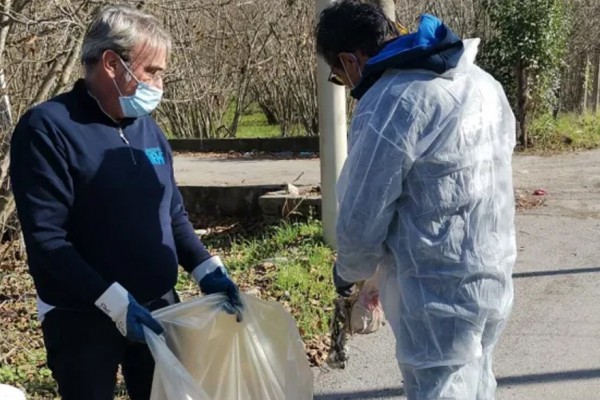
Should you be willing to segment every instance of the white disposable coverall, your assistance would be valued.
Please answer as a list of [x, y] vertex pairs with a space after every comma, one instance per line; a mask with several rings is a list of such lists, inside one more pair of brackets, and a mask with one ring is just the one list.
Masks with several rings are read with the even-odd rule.
[[338, 182], [337, 265], [339, 277], [351, 283], [370, 278], [379, 266], [382, 305], [397, 340], [396, 354], [404, 379], [404, 388], [409, 399], [493, 400], [496, 384], [491, 368], [491, 352], [510, 312], [513, 299], [512, 271], [516, 256], [511, 158], [515, 142], [515, 120], [500, 83], [474, 64], [479, 39], [464, 40], [465, 47], [455, 68], [441, 75], [425, 70], [388, 70], [358, 103], [349, 132], [349, 153]]

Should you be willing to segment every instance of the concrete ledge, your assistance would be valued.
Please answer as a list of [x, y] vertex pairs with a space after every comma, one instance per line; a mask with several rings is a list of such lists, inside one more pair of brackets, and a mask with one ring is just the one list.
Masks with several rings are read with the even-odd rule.
[[282, 219], [287, 219], [291, 217], [300, 216], [306, 217], [313, 216], [320, 219], [321, 211], [321, 198], [320, 194], [312, 193], [307, 193], [301, 189], [300, 193], [291, 193], [286, 190], [282, 190], [265, 194], [259, 198], [259, 203], [264, 219], [268, 222], [275, 222]]
[[319, 193], [313, 191], [313, 186], [295, 188], [295, 193], [290, 193], [289, 189], [290, 185], [256, 185], [252, 186], [180, 186], [179, 188], [182, 194], [186, 210], [193, 214], [208, 215], [214, 217], [253, 217], [262, 216], [268, 222], [274, 222], [291, 217], [304, 216], [313, 216], [320, 219], [321, 211], [321, 197]]
[[287, 185], [258, 185], [254, 186], [179, 186], [187, 211], [191, 213], [208, 215], [218, 217], [229, 217], [256, 216], [261, 215], [261, 210], [259, 204], [259, 198], [266, 193], [283, 190]]
[[286, 152], [300, 153], [302, 152], [319, 153], [319, 136], [311, 136], [309, 137], [272, 138], [244, 139], [171, 139], [169, 142], [173, 151], [182, 153], [189, 152], [227, 152], [231, 151], [238, 152], [265, 152], [269, 153]]

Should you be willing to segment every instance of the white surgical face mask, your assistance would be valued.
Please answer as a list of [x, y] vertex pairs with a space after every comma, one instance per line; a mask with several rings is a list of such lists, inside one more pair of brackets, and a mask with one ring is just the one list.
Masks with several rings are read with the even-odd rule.
[[[340, 56], [340, 61], [341, 63], [348, 80], [348, 83], [349, 81], [351, 86], [350, 88], [351, 90], [355, 88], [357, 84], [353, 83], [351, 79], [347, 69], [342, 58]], [[360, 76], [359, 83], [361, 79], [362, 81], [362, 71], [360, 68], [360, 63], [357, 57], [353, 55], [352, 55], [354, 59], [355, 59], [358, 66], [359, 78]]]
[[162, 99], [163, 91], [138, 80], [133, 73], [127, 66], [123, 60], [119, 58], [121, 62], [129, 74], [138, 84], [135, 93], [130, 96], [123, 96], [114, 79], [113, 81], [120, 95], [119, 98], [120, 105], [124, 116], [128, 118], [137, 118], [149, 114], [156, 109]]

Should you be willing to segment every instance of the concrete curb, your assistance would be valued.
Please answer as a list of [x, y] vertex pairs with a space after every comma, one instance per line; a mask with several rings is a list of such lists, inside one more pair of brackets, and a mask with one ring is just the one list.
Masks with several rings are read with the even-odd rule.
[[185, 207], [188, 212], [196, 214], [203, 214], [215, 217], [229, 217], [258, 216], [261, 212], [258, 201], [261, 196], [267, 193], [282, 190], [286, 185], [254, 185], [252, 186], [180, 186], [179, 188], [183, 198]]
[[270, 153], [285, 152], [300, 153], [304, 152], [315, 153], [319, 152], [319, 136], [312, 136], [308, 137], [272, 138], [242, 139], [174, 139], [168, 140], [173, 151], [182, 153], [191, 152], [209, 152], [226, 153], [231, 151], [238, 152], [263, 152]]
[[314, 216], [320, 218], [321, 196], [314, 193], [303, 194], [299, 193], [290, 193], [288, 189], [289, 185], [251, 185], [247, 186], [179, 186], [187, 212], [195, 214], [202, 214], [217, 217], [254, 217], [262, 215], [268, 221], [273, 222], [293, 215]]

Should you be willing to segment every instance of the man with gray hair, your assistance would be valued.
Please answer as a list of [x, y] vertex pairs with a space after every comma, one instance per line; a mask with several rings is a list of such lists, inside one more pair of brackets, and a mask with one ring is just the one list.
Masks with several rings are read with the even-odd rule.
[[179, 265], [192, 274], [204, 294], [225, 293], [224, 310], [241, 319], [242, 305], [237, 286], [228, 276], [221, 260], [207, 251], [195, 233], [186, 212], [174, 178], [172, 153], [162, 132], [149, 114], [158, 106], [162, 96], [163, 76], [171, 47], [171, 39], [153, 16], [122, 6], [110, 6], [101, 10], [92, 22], [83, 41], [82, 60], [86, 77], [78, 81], [72, 90], [30, 109], [19, 121], [11, 141], [11, 180], [27, 249], [29, 266], [38, 293], [38, 308], [50, 368], [63, 399], [113, 399], [117, 369], [121, 364], [130, 397], [135, 400], [150, 398], [154, 362], [145, 342], [143, 326], [162, 334], [162, 328], [149, 311], [177, 302], [175, 290]]

